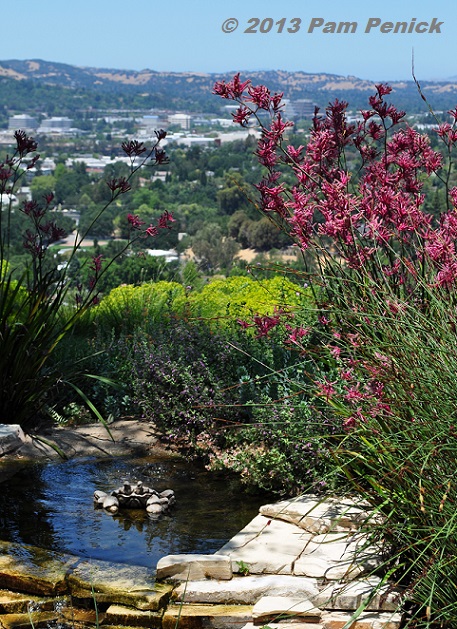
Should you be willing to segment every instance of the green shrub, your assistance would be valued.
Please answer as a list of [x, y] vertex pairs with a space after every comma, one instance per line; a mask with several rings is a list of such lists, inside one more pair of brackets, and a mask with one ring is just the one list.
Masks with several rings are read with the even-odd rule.
[[100, 304], [93, 310], [92, 315], [93, 321], [101, 328], [107, 330], [113, 329], [131, 331], [136, 327], [145, 328], [152, 327], [185, 311], [186, 295], [183, 286], [175, 282], [162, 281], [155, 283], [146, 283], [139, 286], [128, 285], [115, 288], [101, 300]]
[[317, 494], [333, 486], [332, 472], [334, 465], [327, 443], [329, 434], [334, 430], [329, 421], [322, 421], [309, 400], [297, 401], [294, 405], [291, 400], [279, 403], [265, 398], [258, 404], [252, 404], [250, 423], [243, 423], [226, 432], [223, 451], [214, 453], [211, 457], [210, 468], [222, 470], [231, 470], [239, 474], [243, 483], [252, 489], [260, 489], [289, 496], [311, 491]]
[[205, 286], [198, 292], [189, 293], [189, 308], [192, 316], [215, 322], [220, 325], [228, 325], [239, 319], [245, 320], [257, 314], [273, 314], [275, 310], [282, 309], [290, 311], [308, 309], [312, 310], [312, 300], [309, 290], [302, 289], [296, 284], [286, 278], [279, 276], [259, 282], [249, 277], [238, 276], [214, 280]]

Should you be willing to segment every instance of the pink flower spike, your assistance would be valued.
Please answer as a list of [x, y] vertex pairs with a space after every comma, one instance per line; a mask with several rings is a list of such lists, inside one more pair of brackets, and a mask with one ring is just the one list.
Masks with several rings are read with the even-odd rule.
[[146, 224], [141, 220], [138, 215], [134, 215], [129, 213], [127, 216], [127, 220], [130, 225], [133, 229], [139, 229], [142, 225]]
[[247, 80], [243, 82], [240, 81], [240, 73], [237, 73], [234, 77], [231, 83], [233, 93], [235, 98], [240, 98], [243, 94], [244, 90], [250, 85], [251, 81]]
[[245, 127], [247, 126], [252, 112], [248, 108], [244, 106], [240, 106], [236, 112], [232, 114], [233, 122], [241, 126]]
[[271, 101], [270, 91], [267, 87], [263, 85], [257, 86], [248, 86], [249, 98], [245, 99], [255, 104], [259, 109], [269, 110]]
[[173, 216], [170, 212], [166, 211], [164, 211], [162, 215], [160, 217], [158, 223], [158, 228], [161, 229], [168, 228], [166, 229], [171, 229], [171, 225], [168, 224], [171, 223], [176, 222]]
[[301, 339], [309, 334], [311, 328], [305, 328], [301, 326], [294, 328], [287, 324], [286, 328], [291, 332], [285, 342], [288, 343], [299, 344]]
[[382, 97], [391, 93], [393, 88], [386, 84], [379, 84], [374, 86], [376, 87], [379, 97]]
[[335, 382], [331, 382], [326, 378], [323, 382], [317, 383], [318, 389], [319, 394], [323, 396], [326, 400], [327, 402], [334, 394], [335, 396], [336, 391], [334, 387]]
[[158, 228], [156, 226], [150, 225], [145, 231], [146, 235], [153, 237], [157, 236], [158, 232]]
[[95, 256], [92, 259], [92, 263], [90, 267], [96, 274], [97, 276], [100, 271], [101, 271], [102, 265], [103, 255], [99, 254], [101, 255]]

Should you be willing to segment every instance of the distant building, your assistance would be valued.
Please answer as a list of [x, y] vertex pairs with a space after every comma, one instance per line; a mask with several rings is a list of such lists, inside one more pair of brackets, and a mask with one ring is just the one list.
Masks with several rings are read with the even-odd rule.
[[51, 118], [43, 120], [38, 130], [39, 133], [68, 133], [72, 128], [73, 124], [73, 120], [67, 117], [51, 117]]
[[292, 102], [294, 107], [297, 113], [297, 119], [313, 119], [317, 105], [312, 100], [308, 99], [298, 99], [293, 101]]
[[43, 160], [40, 165], [40, 169], [43, 175], [50, 175], [55, 171], [56, 165], [55, 161], [51, 158], [46, 157], [48, 158], [43, 159]]
[[81, 156], [73, 157], [66, 160], [65, 166], [68, 168], [72, 168], [75, 163], [84, 163], [86, 167], [86, 171], [89, 173], [97, 173], [95, 174], [103, 173], [106, 166], [114, 164], [121, 161], [127, 165], [131, 165], [130, 159], [126, 156], [111, 158], [111, 156], [101, 156], [97, 159], [90, 155], [83, 155]]
[[15, 196], [16, 195], [4, 193], [0, 195], [0, 204], [2, 208], [3, 209], [7, 208], [10, 205], [17, 205], [18, 201], [17, 197]]
[[214, 141], [216, 145], [220, 145], [227, 142], [241, 141], [245, 141], [250, 136], [255, 139], [259, 139], [261, 137], [261, 133], [258, 129], [250, 128], [249, 129], [237, 130], [229, 132], [220, 132], [218, 137]]
[[239, 109], [239, 105], [226, 105], [222, 108], [224, 112], [229, 114], [234, 113]]
[[23, 186], [18, 189], [17, 193], [19, 198], [27, 201], [31, 201], [32, 199], [32, 195], [31, 190], [29, 186]]
[[179, 255], [174, 249], [168, 250], [162, 250], [156, 249], [154, 250], [150, 249], [146, 249], [146, 253], [150, 256], [157, 257], [163, 257], [167, 263], [179, 260]]
[[286, 99], [282, 99], [284, 117], [289, 120], [293, 119], [297, 120], [308, 119], [312, 119], [314, 116], [316, 104], [310, 99], [298, 99], [294, 100]]
[[144, 115], [139, 121], [140, 126], [149, 129], [153, 130], [154, 129], [159, 129], [160, 125], [160, 120], [158, 115]]
[[226, 128], [233, 127], [234, 123], [232, 118], [213, 118], [211, 119], [210, 120], [210, 124], [213, 126], [220, 126]]
[[215, 144], [215, 138], [206, 137], [198, 136], [193, 136], [185, 137], [180, 134], [174, 134], [171, 136], [167, 137], [168, 143], [172, 143], [182, 145], [187, 147], [196, 146], [209, 146]]
[[161, 181], [165, 183], [167, 178], [168, 172], [169, 171], [154, 171], [154, 173], [151, 177], [151, 182], [157, 181]]
[[38, 121], [33, 117], [26, 114], [18, 114], [20, 115], [15, 115], [9, 118], [8, 128], [11, 130], [22, 130], [27, 132], [31, 132], [36, 131], [39, 125]]
[[169, 125], [175, 125], [179, 127], [184, 130], [189, 130], [191, 125], [191, 116], [186, 114], [178, 113], [169, 116], [168, 119]]

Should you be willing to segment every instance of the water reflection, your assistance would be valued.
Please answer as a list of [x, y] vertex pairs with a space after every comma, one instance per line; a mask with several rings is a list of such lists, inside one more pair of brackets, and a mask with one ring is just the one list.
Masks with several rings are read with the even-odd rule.
[[[163, 555], [187, 552], [200, 553], [213, 553], [254, 517], [266, 497], [245, 496], [236, 484], [232, 484], [190, 464], [179, 460], [146, 460], [130, 461], [116, 460], [73, 461], [26, 468], [1, 485], [0, 497], [1, 539], [67, 552], [90, 558], [149, 566], [154, 566]], [[156, 520], [150, 519], [145, 511], [126, 510], [113, 517], [102, 510], [93, 508], [93, 492], [98, 489], [109, 493], [126, 480], [135, 483], [141, 481], [159, 491], [170, 488], [175, 491], [177, 501], [170, 512]]]

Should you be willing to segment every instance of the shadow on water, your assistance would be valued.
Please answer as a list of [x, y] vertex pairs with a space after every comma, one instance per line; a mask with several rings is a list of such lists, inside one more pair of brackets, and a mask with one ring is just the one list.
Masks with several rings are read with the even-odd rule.
[[[5, 541], [11, 541], [78, 555], [84, 557], [153, 567], [160, 558], [168, 554], [187, 553], [214, 553], [257, 514], [259, 506], [268, 500], [265, 496], [246, 495], [236, 482], [221, 478], [185, 461], [156, 459], [128, 460], [105, 460], [73, 461], [26, 467], [0, 485], [0, 538]], [[124, 510], [114, 517], [93, 506], [93, 492], [98, 489], [108, 493], [123, 484], [125, 480], [135, 483], [140, 480], [157, 490], [173, 489], [176, 496], [176, 504], [169, 513], [156, 520], [150, 519], [144, 511]]]

